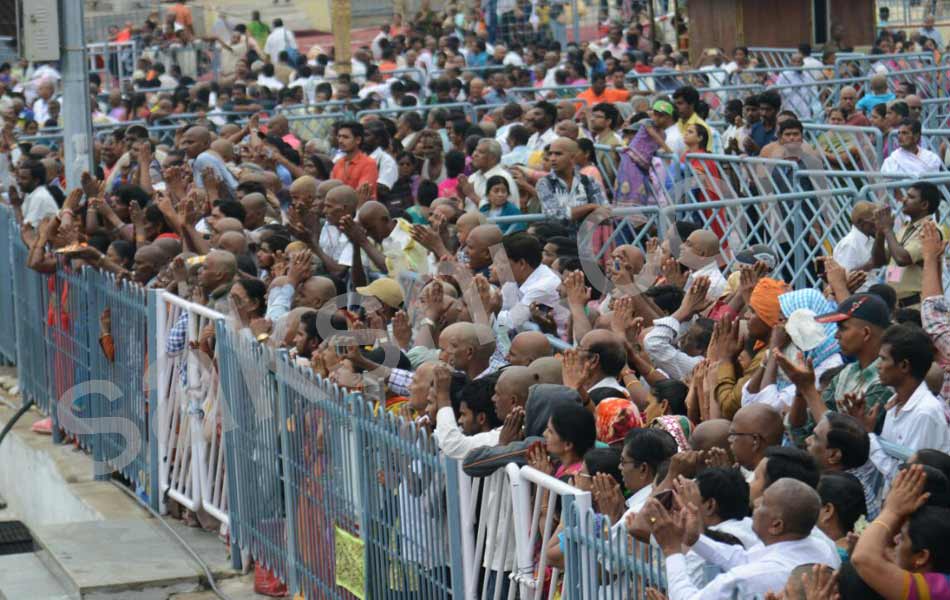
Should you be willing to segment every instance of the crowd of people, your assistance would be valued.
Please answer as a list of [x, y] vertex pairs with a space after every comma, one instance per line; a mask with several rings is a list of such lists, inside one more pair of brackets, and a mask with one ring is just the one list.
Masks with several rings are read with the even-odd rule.
[[[921, 178], [896, 189], [897, 205], [859, 201], [851, 209], [848, 235], [827, 242], [816, 287], [795, 286], [780, 265], [788, 248], [725, 235], [725, 221], [700, 210], [676, 221], [663, 236], [653, 223], [611, 219], [611, 208], [682, 201], [668, 196], [658, 154], [709, 174], [705, 153], [806, 160], [821, 153], [847, 170], [860, 142], [828, 137], [814, 146], [802, 142], [803, 120], [880, 128], [884, 141], [880, 163], [858, 169], [921, 177], [945, 169], [941, 144], [921, 144], [921, 98], [910, 81], [893, 90], [885, 61], [821, 110], [773, 89], [722, 104], [725, 127], [708, 120], [710, 104], [695, 86], [663, 84], [687, 63], [685, 55], [651, 38], [651, 24], [610, 25], [604, 39], [565, 47], [544, 38], [507, 39], [488, 30], [522, 9], [498, 1], [498, 19], [443, 18], [427, 10], [406, 26], [396, 19], [342, 69], [323, 48], [304, 52], [281, 23], [223, 24], [221, 77], [202, 83], [177, 77], [141, 56], [135, 92], [100, 95], [100, 81], [91, 82], [96, 118], [114, 125], [94, 142], [94, 168], [70, 189], [64, 183], [61, 148], [26, 136], [61, 123], [60, 77], [53, 64], [0, 69], [3, 175], [33, 270], [96, 268], [213, 308], [262, 345], [287, 349], [295, 364], [371, 398], [431, 433], [443, 455], [462, 461], [466, 474], [485, 478], [513, 460], [590, 492], [605, 536], [635, 539], [663, 550], [668, 587], [650, 598], [950, 598], [950, 310], [942, 278], [948, 231], [940, 224], [943, 187]], [[801, 69], [762, 74], [746, 48], [736, 48], [729, 63], [719, 49], [702, 54], [713, 72], [785, 87]], [[318, 114], [325, 102], [339, 102], [346, 110], [397, 109], [305, 130], [295, 116]], [[934, 48], [934, 37], [898, 35], [884, 28], [874, 48], [879, 55]], [[148, 128], [184, 112], [201, 114], [159, 144]], [[815, 59], [807, 46], [792, 58], [794, 66], [831, 68], [839, 44]], [[174, 356], [186, 347], [187, 316], [171, 324], [166, 352]], [[107, 357], [122, 351], [104, 314], [100, 342]], [[563, 540], [556, 535], [542, 552], [554, 566], [564, 563]], [[190, 14], [176, 9], [168, 21], [171, 32], [190, 30]], [[707, 181], [697, 181], [687, 202], [715, 200]], [[198, 348], [214, 359], [215, 330], [202, 331]], [[449, 105], [460, 101], [492, 107], [474, 116]], [[652, 76], [632, 86], [628, 74]]]

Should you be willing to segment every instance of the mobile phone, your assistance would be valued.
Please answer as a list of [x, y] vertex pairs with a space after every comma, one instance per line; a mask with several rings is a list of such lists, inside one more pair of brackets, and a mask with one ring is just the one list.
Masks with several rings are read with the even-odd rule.
[[672, 509], [673, 503], [673, 490], [665, 490], [658, 493], [654, 496], [657, 501], [666, 509], [668, 510]]
[[817, 275], [821, 280], [825, 281], [827, 280], [826, 269], [825, 261], [819, 258], [815, 260], [815, 270]]
[[616, 258], [613, 260], [613, 264], [614, 270], [619, 272], [621, 269], [621, 261]]

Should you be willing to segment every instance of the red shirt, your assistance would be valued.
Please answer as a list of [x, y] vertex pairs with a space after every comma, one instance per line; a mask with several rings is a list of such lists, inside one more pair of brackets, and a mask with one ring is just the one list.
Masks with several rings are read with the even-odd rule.
[[378, 169], [375, 161], [360, 150], [351, 158], [344, 156], [335, 163], [330, 177], [341, 181], [356, 190], [364, 183], [369, 183], [371, 190], [371, 198], [376, 198], [376, 187], [378, 176]]

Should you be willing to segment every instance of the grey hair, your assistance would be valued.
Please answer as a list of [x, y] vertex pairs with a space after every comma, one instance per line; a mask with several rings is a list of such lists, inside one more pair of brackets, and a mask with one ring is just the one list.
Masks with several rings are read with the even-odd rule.
[[485, 151], [494, 156], [496, 161], [500, 161], [502, 156], [502, 148], [499, 142], [496, 140], [488, 138], [484, 138], [478, 142], [478, 146], [484, 146]]

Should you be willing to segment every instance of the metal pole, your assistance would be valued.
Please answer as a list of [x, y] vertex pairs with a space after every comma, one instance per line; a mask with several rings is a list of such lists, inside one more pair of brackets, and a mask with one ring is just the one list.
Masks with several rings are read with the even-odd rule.
[[351, 4], [349, 0], [332, 0], [332, 15], [334, 35], [334, 69], [338, 74], [351, 73], [351, 37], [352, 17]]
[[61, 29], [61, 51], [63, 82], [63, 97], [68, 99], [62, 106], [64, 125], [64, 168], [67, 180], [67, 188], [71, 189], [80, 185], [80, 178], [83, 171], [94, 172], [93, 147], [90, 95], [88, 77], [88, 65], [86, 61], [84, 30], [84, 2], [75, 0], [60, 0], [59, 5]]

